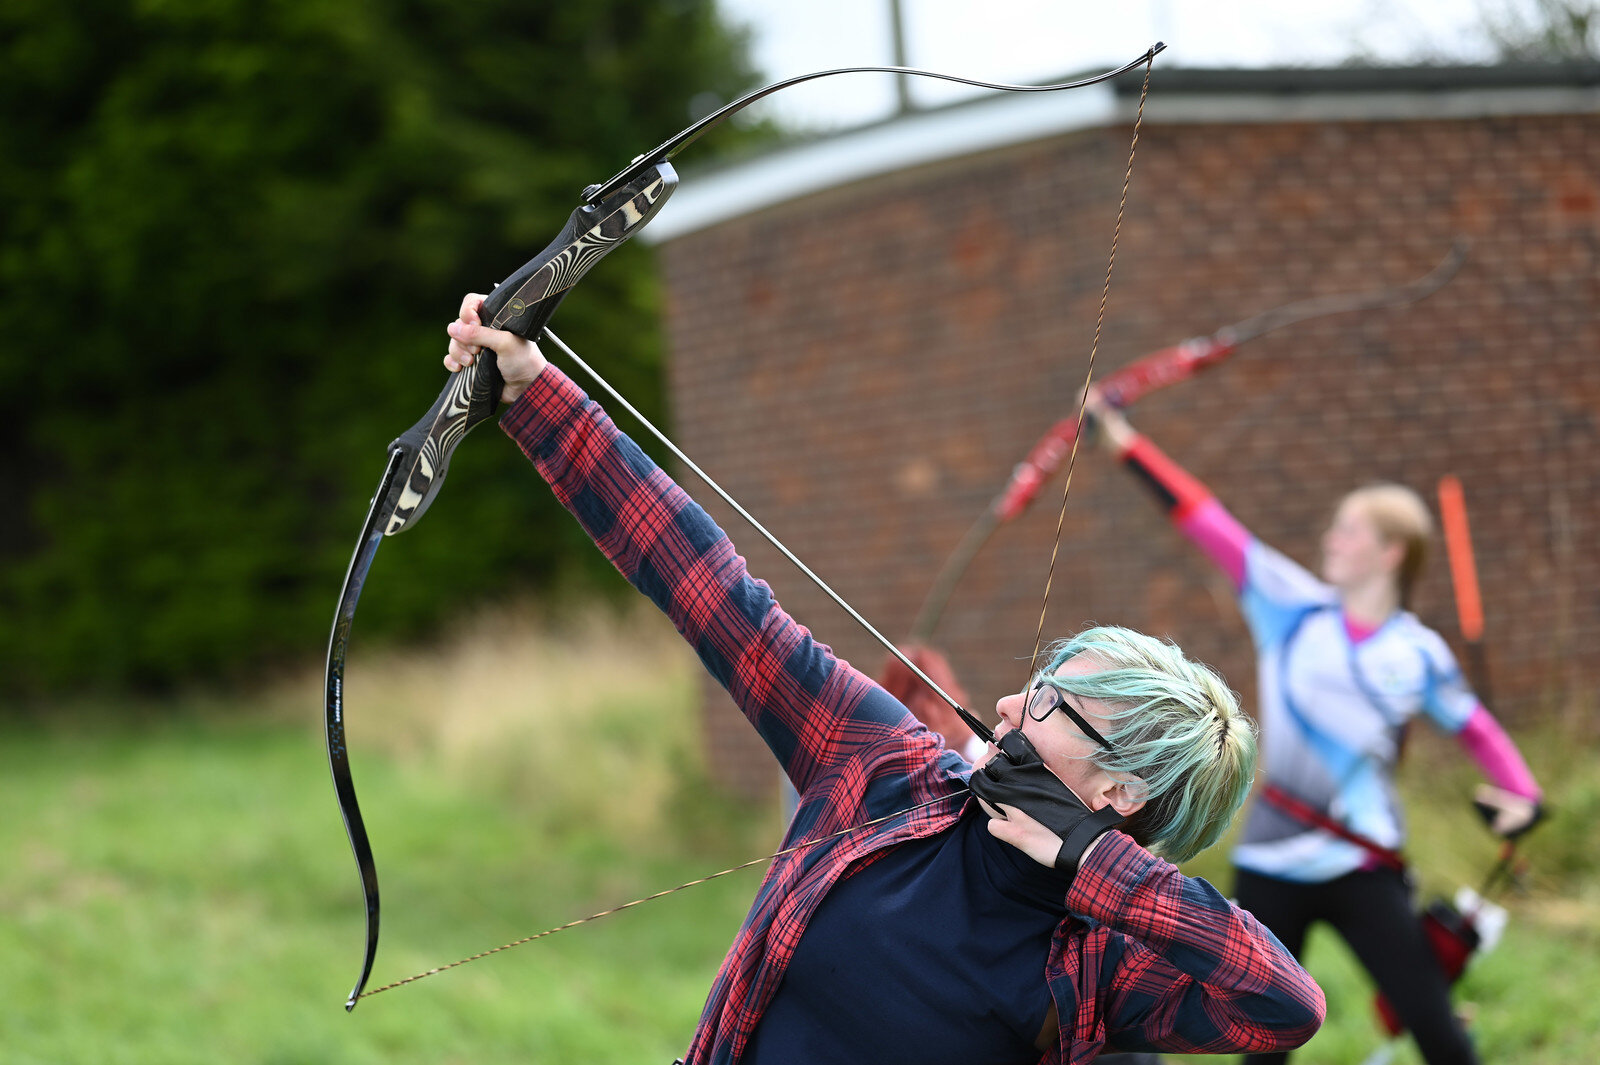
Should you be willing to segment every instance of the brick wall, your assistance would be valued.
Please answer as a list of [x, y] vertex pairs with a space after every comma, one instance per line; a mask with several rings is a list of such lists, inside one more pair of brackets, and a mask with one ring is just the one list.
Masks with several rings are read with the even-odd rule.
[[[1408, 281], [1432, 268], [1459, 233], [1473, 240], [1469, 261], [1450, 285], [1418, 307], [1326, 318], [1256, 340], [1212, 373], [1149, 398], [1132, 412], [1133, 422], [1210, 485], [1251, 530], [1296, 558], [1314, 564], [1318, 535], [1340, 493], [1369, 479], [1399, 479], [1429, 496], [1441, 474], [1456, 473], [1465, 485], [1483, 585], [1489, 658], [1499, 710], [1511, 721], [1594, 686], [1600, 674], [1600, 276], [1600, 115], [1434, 121], [1145, 126], [1097, 372], [1292, 299]], [[1126, 129], [1094, 131], [861, 182], [675, 239], [661, 250], [668, 297], [669, 393], [681, 444], [806, 561], [891, 637], [906, 631], [939, 564], [1039, 434], [1065, 412], [1084, 375], [1126, 149]], [[1254, 701], [1253, 653], [1225, 581], [1168, 528], [1132, 480], [1097, 452], [1079, 456], [1046, 635], [1101, 620], [1172, 636]], [[1061, 488], [1058, 480], [1020, 522], [999, 532], [965, 577], [937, 634], [982, 715], [1025, 680]], [[853, 663], [875, 673], [884, 655], [853, 623], [719, 503], [707, 504], [790, 611]], [[738, 792], [760, 794], [776, 781], [770, 758], [719, 690], [707, 683], [707, 738], [716, 771]], [[1419, 592], [1417, 612], [1460, 649], [1446, 567], [1436, 558]]]

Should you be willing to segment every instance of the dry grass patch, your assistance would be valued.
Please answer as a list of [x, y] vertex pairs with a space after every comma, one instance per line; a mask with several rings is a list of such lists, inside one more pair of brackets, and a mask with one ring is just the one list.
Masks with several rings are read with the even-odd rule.
[[[352, 649], [346, 672], [346, 728], [354, 759], [380, 753], [410, 772], [438, 774], [488, 790], [548, 824], [571, 817], [622, 841], [641, 842], [657, 830], [685, 782], [704, 778], [698, 731], [698, 660], [665, 618], [646, 603], [619, 609], [602, 604], [542, 608], [526, 603], [489, 609], [460, 620], [445, 640], [425, 647]], [[320, 709], [323, 689], [320, 669], [287, 681], [268, 699], [273, 715], [305, 720], [311, 706]]]

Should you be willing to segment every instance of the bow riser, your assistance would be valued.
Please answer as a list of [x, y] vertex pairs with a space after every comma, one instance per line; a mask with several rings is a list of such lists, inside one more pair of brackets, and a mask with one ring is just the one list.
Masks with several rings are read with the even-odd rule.
[[491, 327], [534, 337], [548, 321], [548, 313], [539, 321], [538, 305], [553, 295], [571, 288], [601, 258], [651, 220], [678, 185], [678, 176], [670, 163], [660, 162], [650, 167], [605, 200], [593, 205], [582, 205], [573, 212], [562, 232], [542, 254], [504, 280], [485, 301], [480, 315]]
[[1227, 335], [1219, 333], [1211, 336], [1193, 338], [1151, 354], [1107, 376], [1100, 385], [1100, 393], [1110, 405], [1120, 409], [1142, 398], [1148, 393], [1181, 382], [1222, 361], [1234, 353], [1238, 344]]
[[[663, 162], [649, 169], [605, 201], [593, 206], [581, 206], [572, 213], [560, 234], [546, 249], [496, 287], [480, 308], [480, 319], [491, 327], [533, 337], [547, 324], [562, 298], [598, 261], [655, 217], [679, 182], [672, 165]], [[389, 447], [405, 453], [401, 476], [391, 491], [384, 534], [390, 536], [412, 526], [428, 508], [444, 480], [452, 454], [468, 431], [495, 415], [503, 385], [495, 358], [477, 359], [472, 366], [451, 376], [428, 413]]]

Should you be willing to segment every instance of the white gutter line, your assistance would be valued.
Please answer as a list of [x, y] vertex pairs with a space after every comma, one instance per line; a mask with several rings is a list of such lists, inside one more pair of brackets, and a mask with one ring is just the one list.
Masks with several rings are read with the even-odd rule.
[[891, 122], [778, 151], [700, 177], [680, 188], [638, 239], [658, 243], [813, 193], [870, 177], [1110, 123], [1118, 112], [1111, 86], [1102, 83], [1066, 93], [1031, 93], [1013, 97], [999, 96], [943, 110], [911, 115]]
[[[679, 189], [638, 239], [658, 244], [821, 191], [879, 175], [1133, 119], [1134, 99], [1117, 99], [1108, 84], [1098, 84], [1065, 94], [1004, 94], [932, 112], [919, 113], [779, 151], [697, 177]], [[1260, 93], [1153, 93], [1145, 106], [1147, 123], [1214, 124], [1328, 121], [1458, 120], [1494, 116], [1600, 113], [1600, 87], [1531, 87], [1440, 91]]]
[[1146, 105], [1146, 121], [1176, 124], [1265, 123], [1303, 121], [1369, 121], [1456, 120], [1489, 117], [1600, 113], [1600, 89], [1589, 87], [1530, 87], [1520, 88], [1376, 92], [1313, 92], [1289, 94], [1211, 93], [1152, 95]]

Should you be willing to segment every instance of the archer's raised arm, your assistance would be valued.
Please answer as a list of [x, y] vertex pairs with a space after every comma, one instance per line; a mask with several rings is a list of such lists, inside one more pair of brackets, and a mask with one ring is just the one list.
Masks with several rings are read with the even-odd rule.
[[1175, 526], [1229, 576], [1237, 592], [1244, 589], [1247, 578], [1247, 562], [1252, 535], [1226, 510], [1206, 486], [1183, 469], [1132, 427], [1122, 412], [1104, 401], [1096, 389], [1091, 387], [1084, 407], [1097, 421], [1102, 441], [1137, 478], [1148, 488]]
[[446, 362], [453, 369], [480, 357], [479, 346], [499, 351], [509, 406], [500, 422], [620, 574], [666, 613], [715, 679], [727, 689], [803, 793], [821, 770], [894, 731], [917, 726], [907, 710], [869, 679], [838, 658], [779, 606], [766, 583], [751, 576], [731, 541], [704, 510], [617, 427], [603, 409], [524, 340], [462, 319], [450, 327], [452, 340]]

